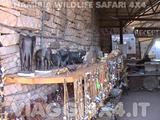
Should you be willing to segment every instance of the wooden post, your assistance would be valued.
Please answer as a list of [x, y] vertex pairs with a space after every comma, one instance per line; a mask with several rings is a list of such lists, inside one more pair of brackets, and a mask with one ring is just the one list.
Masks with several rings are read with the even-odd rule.
[[120, 21], [120, 44], [123, 44], [123, 28], [122, 21]]
[[74, 98], [75, 110], [75, 120], [78, 120], [78, 116], [77, 115], [78, 111], [77, 100], [77, 81], [76, 81], [72, 84], [74, 84]]
[[82, 78], [78, 81], [78, 95], [79, 109], [79, 117], [80, 115], [79, 119], [80, 119], [84, 116], [83, 112], [84, 110], [83, 97], [83, 91]]
[[85, 108], [84, 112], [85, 116], [87, 113], [87, 96], [86, 98], [87, 94], [87, 87], [88, 89], [87, 82], [87, 73], [84, 79], [84, 107], [85, 105], [84, 110]]
[[63, 83], [64, 87], [64, 118], [62, 119], [67, 120], [69, 120], [69, 116], [68, 109], [69, 111], [68, 106], [68, 92], [66, 80], [64, 78], [64, 85]]

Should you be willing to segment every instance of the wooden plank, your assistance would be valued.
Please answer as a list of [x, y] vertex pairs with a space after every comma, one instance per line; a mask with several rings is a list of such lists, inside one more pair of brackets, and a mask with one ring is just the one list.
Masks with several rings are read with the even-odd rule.
[[80, 116], [81, 119], [83, 115], [84, 117], [84, 109], [85, 111], [84, 106], [84, 98], [83, 85], [83, 79], [80, 79], [80, 95], [81, 95], [79, 99], [79, 101], [81, 105], [80, 104], [81, 107], [80, 108], [81, 112], [80, 110], [81, 114], [81, 118]]
[[78, 117], [79, 115], [78, 120], [80, 120], [84, 115], [84, 110], [83, 97], [83, 90], [82, 79], [78, 80], [77, 86], [77, 90], [78, 102], [77, 100], [78, 103], [77, 104], [79, 108], [78, 109], [79, 112]]
[[77, 116], [78, 111], [77, 98], [77, 89], [78, 85], [77, 87], [77, 81], [75, 81], [74, 84], [74, 100], [75, 114], [75, 120], [78, 120], [78, 114]]
[[67, 120], [69, 120], [69, 115], [68, 108], [69, 110], [68, 105], [68, 101], [69, 103], [68, 98], [68, 92], [67, 83], [65, 79], [64, 80], [64, 85], [63, 83], [64, 91], [64, 112], [63, 110], [64, 114], [64, 118]]
[[87, 76], [87, 74], [84, 79], [84, 114], [87, 114], [87, 109], [88, 111], [87, 106], [87, 93], [88, 87], [87, 80], [88, 82]]
[[55, 84], [64, 83], [64, 79], [65, 79], [67, 83], [72, 83], [76, 80], [78, 80], [83, 76], [84, 76], [86, 72], [94, 72], [100, 65], [104, 65], [105, 63], [101, 64], [95, 64], [91, 66], [87, 67], [83, 67], [83, 68], [74, 72], [70, 73], [67, 75], [54, 76], [44, 77], [37, 77], [39, 76], [33, 77], [21, 77], [17, 75], [8, 75], [7, 74], [5, 83], [8, 84], [12, 84], [16, 83], [23, 84]]
[[72, 77], [25, 77], [11, 76], [6, 76], [7, 79], [6, 79], [5, 83], [8, 84], [20, 83], [21, 84], [53, 84], [64, 83], [64, 79], [65, 79], [67, 83], [71, 83], [75, 81], [74, 80]]

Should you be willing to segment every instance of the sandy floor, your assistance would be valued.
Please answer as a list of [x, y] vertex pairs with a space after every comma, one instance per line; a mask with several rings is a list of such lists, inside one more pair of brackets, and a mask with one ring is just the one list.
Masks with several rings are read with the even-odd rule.
[[[129, 92], [129, 95], [123, 96], [122, 100], [121, 100], [124, 104], [124, 110], [126, 111], [123, 117], [117, 119], [120, 120], [160, 120], [160, 91], [149, 92], [145, 91], [143, 92]], [[133, 113], [134, 106], [133, 108], [133, 103], [137, 103], [138, 104], [145, 103], [143, 104], [147, 103], [146, 105], [150, 104], [149, 108], [148, 106], [147, 109], [146, 115], [144, 118], [142, 115], [142, 107], [138, 106], [138, 110], [134, 109], [135, 113], [137, 113], [136, 118]], [[107, 120], [104, 118], [100, 118], [102, 119], [97, 119], [100, 120]], [[136, 105], [135, 106], [136, 108]], [[145, 110], [145, 107], [144, 108]]]

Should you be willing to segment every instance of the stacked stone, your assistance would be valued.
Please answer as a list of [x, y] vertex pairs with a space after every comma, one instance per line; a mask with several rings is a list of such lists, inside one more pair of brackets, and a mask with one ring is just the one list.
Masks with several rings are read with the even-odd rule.
[[[1, 14], [0, 22], [0, 42], [4, 46], [0, 48], [0, 53], [1, 61], [5, 68], [7, 73], [14, 73], [18, 72], [20, 67], [19, 52], [19, 46], [18, 48], [19, 40], [19, 34], [31, 34], [27, 31], [32, 30], [33, 35], [37, 36], [37, 43], [36, 50], [40, 48], [40, 40], [42, 21], [41, 22], [42, 14], [42, 5], [40, 0], [5, 0], [0, 3], [0, 16]], [[70, 8], [64, 9], [66, 8], [57, 9], [54, 5], [55, 0], [46, 0], [45, 2], [44, 9], [45, 11], [43, 15], [45, 19], [44, 20], [44, 28], [43, 30], [44, 40], [47, 47], [53, 42], [57, 41], [60, 43], [60, 47], [67, 47], [79, 49], [83, 48], [86, 46], [92, 46], [90, 45], [98, 46], [99, 42], [99, 31], [97, 23], [95, 19], [94, 13], [92, 9], [88, 8]], [[7, 65], [5, 61], [9, 61], [10, 64]], [[60, 0], [63, 2], [66, 0]], [[79, 0], [73, 0], [76, 2]], [[10, 61], [13, 59], [12, 63]]]
[[65, 34], [65, 43], [67, 43], [63, 45], [68, 46], [71, 44], [70, 48], [77, 48], [82, 47], [96, 45], [97, 47], [99, 43], [98, 41], [99, 39], [97, 38], [99, 35], [97, 31], [98, 31], [98, 27], [95, 25], [97, 25], [95, 20], [94, 17], [92, 17], [94, 14], [92, 10], [88, 8], [76, 8], [72, 9], [67, 9], [67, 22]]
[[[0, 47], [0, 62], [5, 69], [5, 74], [12, 74], [16, 73], [21, 70], [20, 69], [20, 64], [19, 45], [19, 39], [20, 33], [23, 34], [28, 34], [27, 32], [32, 29], [33, 33], [37, 36], [37, 44], [36, 49], [40, 49], [39, 48], [40, 39], [39, 39], [41, 27], [41, 8], [37, 6], [39, 5], [33, 5], [31, 8], [31, 4], [27, 3], [30, 1], [25, 1], [21, 0], [21, 2], [17, 0], [5, 0], [2, 2], [0, 2], [0, 33], [1, 33], [0, 38], [0, 42], [2, 45], [2, 47]], [[46, 96], [51, 93], [55, 91], [56, 87], [56, 85], [18, 85], [13, 84], [9, 85], [5, 85], [4, 90], [4, 96], [5, 94], [4, 103], [7, 112], [12, 113], [19, 113], [20, 110], [24, 107], [23, 105], [28, 103], [31, 101], [29, 100], [34, 100], [38, 98], [41, 98], [46, 99]], [[48, 43], [54, 41], [53, 36], [50, 36], [45, 31], [45, 36], [47, 36], [44, 40]], [[54, 32], [54, 36], [56, 36], [56, 28], [52, 30], [48, 28], [49, 29], [48, 33]], [[12, 109], [16, 104], [17, 108], [18, 109], [12, 110]], [[54, 21], [49, 21], [51, 23], [47, 23], [50, 28], [50, 24]], [[48, 13], [46, 10], [46, 15], [47, 17]], [[51, 19], [53, 20], [54, 16]], [[46, 21], [47, 22], [48, 18]]]
[[[32, 31], [32, 34], [36, 36], [36, 46], [35, 50], [40, 49], [40, 37], [42, 29], [41, 30], [42, 22], [41, 20], [42, 16], [42, 6], [41, 1], [45, 1], [43, 0], [1, 0], [4, 2], [0, 2], [0, 44], [2, 44], [2, 47], [0, 47], [0, 62], [5, 69], [6, 70], [5, 74], [12, 74], [16, 73], [20, 71], [20, 66], [19, 43], [19, 38], [20, 34], [30, 34], [29, 31]], [[64, 47], [68, 47], [72, 49], [83, 49], [87, 47], [94, 46], [98, 46], [99, 42], [99, 31], [97, 23], [94, 17], [94, 12], [89, 8], [79, 9], [81, 8], [63, 8], [59, 9], [55, 8], [54, 3], [56, 1], [60, 1], [64, 2], [66, 0], [44, 0], [46, 1], [44, 16], [44, 28], [43, 32], [45, 44], [47, 47], [54, 43], [61, 45], [55, 49], [63, 48]], [[5, 103], [6, 107], [10, 112], [10, 105], [14, 103], [18, 106], [22, 103], [25, 103], [31, 99], [35, 99], [39, 97], [44, 97], [52, 91], [53, 93], [56, 88], [53, 84], [48, 86], [44, 85], [40, 86], [34, 85], [31, 86], [27, 85], [6, 85], [4, 89], [5, 99]], [[73, 1], [77, 2], [80, 0], [75, 0]], [[84, 0], [82, 1], [88, 1]]]

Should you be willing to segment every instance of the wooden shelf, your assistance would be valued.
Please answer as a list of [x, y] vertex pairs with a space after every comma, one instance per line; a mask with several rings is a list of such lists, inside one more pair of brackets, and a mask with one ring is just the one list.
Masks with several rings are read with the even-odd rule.
[[53, 84], [64, 83], [65, 80], [67, 83], [71, 83], [75, 81], [74, 80], [72, 77], [22, 77], [15, 75], [10, 75], [6, 76], [6, 78], [5, 83], [8, 84]]
[[81, 79], [83, 75], [84, 76], [86, 73], [87, 72], [93, 72], [98, 68], [99, 68], [100, 65], [106, 65], [101, 63], [99, 64], [95, 64], [88, 67], [83, 67], [80, 69], [74, 72], [68, 74], [56, 76], [43, 77], [39, 76], [31, 77], [23, 77], [16, 75], [7, 75], [5, 81], [6, 84], [55, 84], [64, 83], [66, 81], [68, 83], [72, 83], [76, 80]]

